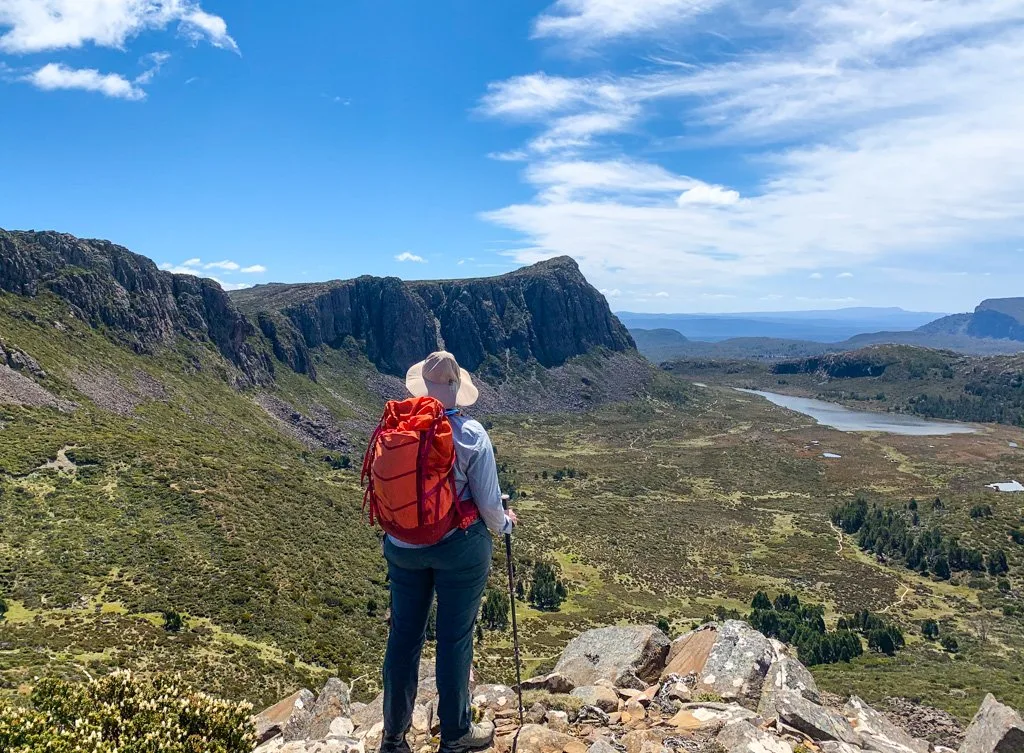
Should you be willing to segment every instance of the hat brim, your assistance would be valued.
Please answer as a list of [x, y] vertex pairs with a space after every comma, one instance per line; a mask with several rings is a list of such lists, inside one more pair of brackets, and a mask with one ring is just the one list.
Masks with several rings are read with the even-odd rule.
[[410, 394], [416, 397], [430, 396], [438, 399], [446, 408], [467, 407], [475, 404], [479, 397], [479, 392], [468, 371], [460, 367], [460, 382], [457, 386], [425, 380], [422, 373], [424, 364], [422, 361], [411, 366], [407, 373], [405, 383]]

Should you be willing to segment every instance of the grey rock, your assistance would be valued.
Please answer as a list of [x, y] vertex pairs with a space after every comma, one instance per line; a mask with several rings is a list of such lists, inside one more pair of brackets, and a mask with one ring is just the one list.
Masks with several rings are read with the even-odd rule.
[[471, 697], [472, 704], [480, 708], [488, 708], [494, 711], [501, 711], [509, 709], [516, 709], [518, 700], [515, 690], [509, 686], [497, 684], [484, 684], [476, 687]]
[[862, 740], [861, 747], [881, 753], [929, 753], [930, 747], [928, 742], [916, 739], [893, 723], [881, 713], [875, 710], [857, 696], [852, 696], [843, 710]]
[[547, 709], [539, 702], [532, 705], [524, 714], [524, 718], [525, 722], [535, 724], [542, 724], [546, 721]]
[[576, 688], [569, 694], [580, 699], [584, 706], [593, 706], [598, 708], [607, 713], [615, 712], [618, 708], [619, 701], [615, 692], [606, 686], [589, 685]]
[[257, 743], [263, 743], [281, 734], [286, 726], [290, 723], [309, 716], [315, 701], [314, 693], [306, 689], [302, 689], [273, 705], [254, 716], [253, 721], [256, 731]]
[[599, 738], [587, 749], [587, 753], [621, 753], [617, 749], [610, 744], [605, 738]]
[[839, 741], [824, 741], [819, 744], [823, 753], [861, 753], [861, 748]]
[[763, 732], [748, 721], [739, 720], [727, 723], [717, 735], [717, 741], [731, 753], [792, 753], [793, 749], [788, 742]]
[[775, 649], [766, 637], [740, 620], [729, 620], [718, 627], [716, 638], [701, 672], [696, 692], [714, 692], [724, 699], [735, 700], [744, 705], [756, 708], [765, 676], [776, 657]]
[[797, 660], [789, 656], [780, 656], [769, 668], [763, 682], [758, 710], [766, 718], [775, 718], [775, 700], [779, 692], [785, 690], [797, 692], [807, 699], [815, 703], [820, 703], [820, 695], [814, 679], [808, 670]]
[[627, 627], [610, 627], [587, 631], [571, 641], [562, 654], [555, 668], [555, 672], [565, 676], [577, 687], [591, 685], [602, 679], [612, 682], [616, 687], [635, 687], [642, 689], [658, 679], [664, 667], [669, 648], [669, 640], [656, 626], [631, 626]]
[[528, 679], [522, 682], [522, 688], [524, 691], [531, 690], [543, 690], [551, 693], [560, 694], [569, 694], [575, 687], [574, 683], [568, 678], [561, 674], [554, 672], [549, 674]]
[[288, 738], [293, 740], [297, 739], [320, 740], [325, 739], [330, 733], [331, 724], [337, 717], [350, 717], [352, 713], [349, 689], [347, 685], [338, 678], [330, 678], [318, 696], [314, 705], [307, 723], [292, 730], [290, 734], [299, 736]]
[[545, 721], [550, 728], [559, 732], [567, 732], [569, 728], [569, 717], [567, 713], [559, 710], [548, 710], [545, 716]]
[[960, 753], [1024, 753], [1024, 722], [1019, 714], [1009, 707], [998, 702], [992, 694], [988, 694], [965, 733], [965, 738], [960, 748]]
[[862, 740], [846, 718], [842, 715], [813, 703], [794, 691], [782, 691], [777, 696], [775, 707], [779, 720], [817, 741], [835, 740], [858, 746]]
[[580, 708], [576, 719], [577, 723], [585, 723], [592, 722], [602, 726], [607, 726], [611, 723], [608, 713], [595, 706], [589, 705], [585, 705]]

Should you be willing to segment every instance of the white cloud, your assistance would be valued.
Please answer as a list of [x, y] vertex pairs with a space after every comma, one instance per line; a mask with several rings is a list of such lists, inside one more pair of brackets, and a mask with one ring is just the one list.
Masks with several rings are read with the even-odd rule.
[[204, 40], [216, 46], [238, 52], [238, 46], [227, 31], [224, 19], [206, 12], [194, 0], [0, 0], [0, 27], [10, 27], [0, 38], [0, 50], [10, 53], [28, 53], [82, 47], [88, 43], [103, 47], [123, 49], [126, 42], [146, 31], [163, 29], [173, 24], [193, 40]]
[[662, 298], [666, 298], [671, 297], [669, 293], [665, 291], [660, 291], [656, 293], [655, 292], [655, 297]]
[[148, 68], [134, 79], [134, 83], [141, 85], [145, 85], [150, 83], [160, 71], [163, 66], [170, 58], [171, 54], [167, 52], [156, 52], [145, 55], [139, 61]]
[[853, 278], [854, 274], [850, 272], [844, 272], [837, 275], [837, 278], [842, 279], [846, 279]]
[[681, 206], [689, 204], [722, 205], [730, 205], [738, 203], [741, 195], [737, 191], [714, 185], [701, 184], [686, 190], [677, 199], [677, 203]]
[[181, 263], [183, 266], [190, 267], [196, 267], [200, 266], [202, 262], [200, 258], [191, 258]]
[[577, 40], [585, 44], [610, 38], [656, 32], [666, 26], [706, 12], [722, 0], [557, 0], [551, 8], [537, 19], [534, 26], [534, 35], [538, 37], [552, 37]]
[[823, 279], [823, 274], [818, 272], [814, 272], [809, 275], [810, 280], [811, 279], [818, 280]]
[[263, 265], [257, 264], [242, 268], [240, 271], [245, 274], [262, 274], [267, 272], [267, 268]]
[[605, 296], [610, 298], [613, 297], [619, 297], [623, 294], [619, 289], [602, 289], [598, 291]]
[[219, 269], [227, 271], [236, 271], [240, 269], [240, 265], [234, 261], [228, 260], [224, 260], [216, 262], [204, 264], [204, 269]]
[[215, 277], [210, 277], [213, 281], [218, 283], [223, 289], [227, 291], [245, 289], [253, 286], [249, 283], [232, 283], [223, 281]]
[[118, 74], [104, 74], [94, 69], [75, 69], [56, 63], [50, 63], [24, 77], [26, 81], [45, 91], [62, 90], [78, 90], [98, 92], [108, 97], [132, 100], [140, 100], [145, 98], [145, 92], [134, 84]]
[[[590, 57], [579, 78], [532, 73], [491, 84], [478, 109], [485, 115], [533, 127], [523, 146], [524, 180], [535, 188], [534, 198], [485, 213], [483, 218], [522, 235], [520, 246], [507, 252], [520, 263], [569, 253], [598, 286], [611, 286], [624, 274], [647, 291], [684, 286], [697, 277], [721, 288], [742, 286], [749, 279], [793, 272], [796, 280], [825, 265], [855, 268], [893, 256], [944, 258], [952, 264], [980, 245], [1011, 262], [1008, 240], [1024, 236], [1024, 143], [1018, 133], [1024, 118], [1024, 0], [905, 0], [897, 4], [873, 0], [794, 0], [786, 8], [737, 0], [703, 3], [715, 13], [696, 13], [695, 3], [562, 0], [537, 21], [537, 34], [596, 42], [625, 34], [647, 41], [651, 55], [666, 55], [658, 33], [660, 25], [685, 21], [687, 34], [717, 33], [717, 13], [733, 13], [729, 54], [648, 64], [642, 70], [623, 73], [606, 67], [616, 57]], [[743, 180], [740, 191], [719, 186], [723, 175], [698, 150], [707, 144], [726, 151]]]
[[396, 261], [403, 262], [426, 263], [426, 259], [410, 252], [402, 252], [394, 257]]

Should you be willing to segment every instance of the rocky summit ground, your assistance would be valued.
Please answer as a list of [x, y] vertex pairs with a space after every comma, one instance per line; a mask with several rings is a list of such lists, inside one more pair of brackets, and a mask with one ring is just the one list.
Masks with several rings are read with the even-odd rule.
[[[1024, 753], [1024, 723], [1018, 713], [989, 695], [966, 731], [949, 717], [901, 699], [890, 709], [878, 711], [856, 696], [845, 699], [819, 691], [810, 673], [783, 643], [769, 639], [742, 621], [707, 624], [672, 641], [654, 626], [607, 627], [584, 632], [567, 645], [552, 673], [523, 681], [525, 724], [520, 726], [516, 689], [504, 685], [476, 683], [473, 690], [474, 715], [496, 725], [495, 753], [672, 753], [860, 753], [952, 753], [956, 745], [960, 753]], [[368, 704], [352, 703], [346, 684], [332, 678], [317, 696], [304, 688], [255, 716], [259, 744], [255, 753], [366, 753], [379, 748], [382, 729], [382, 696]], [[415, 753], [427, 753], [437, 748], [436, 689], [431, 661], [424, 660], [409, 743]]]

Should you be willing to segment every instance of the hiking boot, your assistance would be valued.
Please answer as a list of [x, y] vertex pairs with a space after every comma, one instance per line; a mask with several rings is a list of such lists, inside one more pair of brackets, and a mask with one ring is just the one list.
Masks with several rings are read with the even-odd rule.
[[380, 753], [411, 753], [411, 749], [407, 741], [405, 735], [391, 735], [385, 734], [380, 745]]
[[478, 724], [472, 724], [470, 729], [466, 734], [454, 741], [442, 742], [439, 749], [439, 753], [466, 753], [470, 751], [484, 750], [492, 745], [495, 734], [495, 727], [493, 723], [485, 721]]

